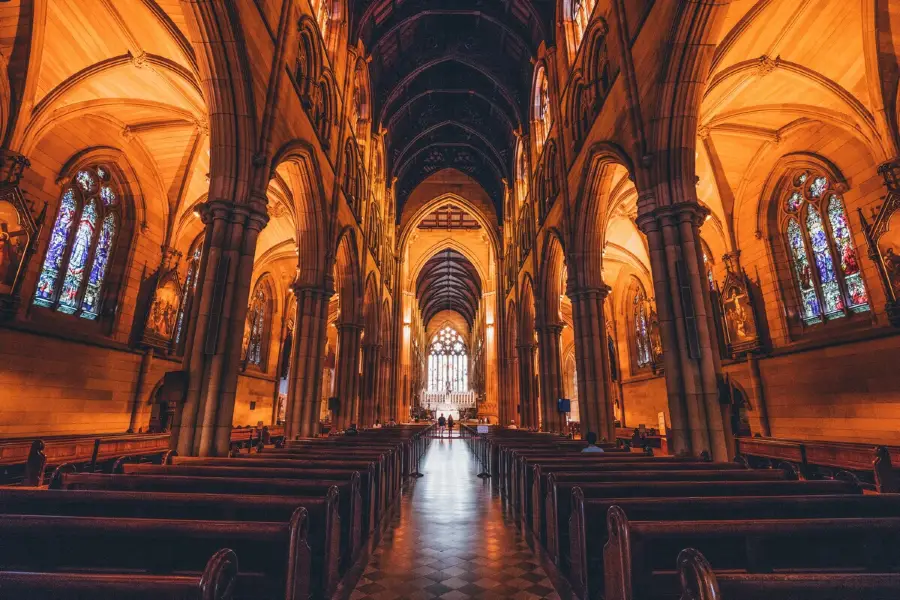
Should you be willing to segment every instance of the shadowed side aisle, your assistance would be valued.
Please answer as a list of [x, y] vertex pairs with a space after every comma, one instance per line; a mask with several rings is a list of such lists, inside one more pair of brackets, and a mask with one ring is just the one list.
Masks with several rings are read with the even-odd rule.
[[425, 477], [412, 483], [404, 490], [400, 507], [351, 595], [351, 600], [400, 598], [419, 599], [513, 598], [518, 599], [558, 598], [549, 579], [512, 519], [506, 515], [499, 497], [492, 493], [490, 484], [477, 478], [478, 468], [462, 439], [433, 439], [419, 468]]

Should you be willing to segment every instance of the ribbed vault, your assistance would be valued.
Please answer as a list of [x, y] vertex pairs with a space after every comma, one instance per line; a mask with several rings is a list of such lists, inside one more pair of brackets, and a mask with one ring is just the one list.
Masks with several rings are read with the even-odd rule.
[[466, 256], [453, 249], [447, 249], [437, 253], [426, 262], [419, 274], [416, 283], [416, 296], [418, 300], [423, 322], [428, 324], [435, 315], [444, 310], [455, 311], [464, 317], [470, 328], [474, 322], [482, 292], [482, 282], [476, 269]]
[[428, 176], [447, 168], [459, 169], [477, 181], [491, 197], [499, 217], [502, 213], [503, 180], [511, 181], [516, 130], [528, 131], [528, 102], [533, 60], [541, 43], [552, 35], [554, 0], [358, 0], [351, 17], [351, 35], [360, 39], [371, 57], [370, 68], [373, 88], [375, 125], [386, 128], [387, 162], [392, 177], [396, 177], [397, 216], [410, 193]]

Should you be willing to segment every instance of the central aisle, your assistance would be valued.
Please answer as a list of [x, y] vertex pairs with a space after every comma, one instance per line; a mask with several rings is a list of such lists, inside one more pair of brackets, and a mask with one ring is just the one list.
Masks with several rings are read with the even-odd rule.
[[432, 439], [420, 466], [424, 477], [409, 484], [402, 495], [400, 508], [378, 546], [351, 596], [351, 600], [408, 598], [413, 600], [435, 598], [454, 600], [472, 598], [559, 599], [550, 581], [512, 519], [504, 511], [503, 504], [490, 483], [477, 478], [477, 464], [462, 439]]

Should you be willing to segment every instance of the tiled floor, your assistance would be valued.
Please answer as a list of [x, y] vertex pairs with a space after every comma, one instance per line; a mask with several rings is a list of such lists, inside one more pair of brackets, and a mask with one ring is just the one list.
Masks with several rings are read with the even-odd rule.
[[462, 600], [470, 598], [526, 600], [544, 598], [559, 598], [538, 560], [517, 528], [515, 520], [505, 514], [503, 504], [489, 482], [477, 478], [478, 468], [463, 439], [433, 439], [419, 469], [425, 476], [411, 484], [404, 490], [399, 511], [395, 512], [392, 524], [375, 550], [350, 599], [355, 600], [409, 599], [414, 600], [435, 598]]

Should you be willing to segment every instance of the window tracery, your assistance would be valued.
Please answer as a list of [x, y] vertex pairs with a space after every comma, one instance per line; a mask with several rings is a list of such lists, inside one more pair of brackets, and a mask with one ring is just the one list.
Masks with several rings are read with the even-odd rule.
[[121, 195], [106, 166], [96, 165], [78, 171], [70, 184], [64, 189], [34, 296], [34, 305], [53, 309], [64, 314], [76, 315], [89, 320], [96, 320], [100, 315], [103, 288], [121, 221]]
[[841, 194], [826, 174], [803, 169], [794, 175], [781, 200], [782, 229], [789, 255], [800, 306], [800, 317], [804, 324], [811, 325], [870, 310], [868, 294], [862, 276], [857, 253], [853, 243], [846, 211]]
[[265, 286], [259, 282], [252, 295], [245, 325], [245, 355], [245, 364], [254, 365], [262, 370], [265, 360], [265, 339], [267, 332], [267, 324], [269, 320], [269, 300]]
[[432, 340], [428, 361], [428, 381], [427, 390], [433, 392], [469, 392], [468, 367], [468, 354], [464, 340], [453, 328], [448, 325], [438, 332]]
[[632, 297], [632, 318], [634, 343], [636, 355], [636, 362], [638, 369], [650, 368], [653, 363], [653, 349], [648, 304], [645, 293], [642, 286], [636, 285]]
[[182, 297], [177, 317], [175, 333], [173, 339], [172, 346], [173, 350], [179, 353], [183, 353], [184, 349], [184, 340], [185, 322], [189, 317], [190, 310], [196, 291], [203, 246], [201, 237], [194, 244], [189, 254], [182, 293]]
[[535, 119], [535, 140], [537, 153], [540, 154], [548, 137], [552, 121], [549, 92], [549, 85], [545, 67], [540, 67], [537, 77], [537, 83], [535, 93], [534, 109]]

